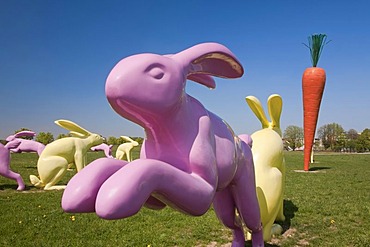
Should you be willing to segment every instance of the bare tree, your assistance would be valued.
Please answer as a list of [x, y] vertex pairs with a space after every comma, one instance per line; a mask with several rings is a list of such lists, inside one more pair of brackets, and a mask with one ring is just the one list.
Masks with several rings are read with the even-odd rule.
[[332, 124], [327, 124], [320, 127], [317, 132], [320, 139], [321, 139], [325, 149], [329, 148], [334, 151], [337, 151], [341, 149], [342, 142], [343, 136], [345, 132], [341, 125], [340, 125], [336, 123], [330, 123]]
[[289, 147], [294, 150], [297, 148], [302, 146], [303, 140], [303, 128], [297, 126], [291, 125], [285, 129], [283, 137], [288, 144]]
[[356, 146], [357, 140], [359, 136], [358, 132], [356, 130], [352, 129], [351, 129], [347, 131], [346, 136], [347, 137], [346, 146], [347, 151], [352, 152], [354, 152], [356, 150]]

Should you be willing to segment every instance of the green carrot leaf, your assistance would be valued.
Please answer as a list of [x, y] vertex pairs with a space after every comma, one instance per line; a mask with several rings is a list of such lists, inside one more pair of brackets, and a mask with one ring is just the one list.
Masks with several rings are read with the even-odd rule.
[[310, 51], [311, 57], [312, 66], [315, 67], [317, 66], [318, 62], [324, 46], [330, 42], [332, 41], [326, 41], [327, 37], [327, 35], [325, 34], [312, 34], [312, 35], [308, 37], [308, 45], [304, 43], [303, 44], [307, 47], [308, 47]]

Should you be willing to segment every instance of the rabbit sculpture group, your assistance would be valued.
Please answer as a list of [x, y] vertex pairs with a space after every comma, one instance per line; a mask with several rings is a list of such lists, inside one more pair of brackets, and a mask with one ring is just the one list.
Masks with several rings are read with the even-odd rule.
[[70, 131], [70, 137], [59, 139], [47, 145], [37, 161], [37, 168], [40, 179], [34, 175], [30, 175], [30, 181], [35, 187], [44, 188], [44, 190], [64, 189], [66, 185], [55, 185], [63, 178], [68, 168], [75, 164], [78, 173], [86, 166], [86, 153], [91, 147], [103, 143], [104, 139], [102, 136], [89, 132], [75, 123], [67, 120], [58, 120], [54, 123]]
[[259, 206], [257, 199], [253, 159], [250, 146], [239, 138], [225, 121], [209, 111], [197, 100], [184, 92], [187, 78], [211, 88], [215, 88], [215, 82], [212, 76], [227, 78], [237, 78], [243, 76], [243, 67], [229, 49], [217, 43], [203, 43], [171, 55], [145, 54], [134, 55], [123, 59], [112, 69], [106, 81], [106, 95], [111, 106], [119, 115], [140, 125], [145, 129], [146, 138], [141, 150], [140, 158], [130, 162], [115, 159], [101, 158], [92, 162], [70, 180], [62, 196], [62, 207], [67, 212], [94, 212], [100, 217], [106, 219], [126, 218], [135, 214], [144, 206], [154, 209], [161, 209], [167, 205], [182, 212], [195, 216], [205, 214], [213, 202], [216, 214], [223, 224], [233, 231], [232, 247], [242, 247], [245, 243], [243, 221], [252, 233], [253, 246], [264, 246]]
[[259, 203], [263, 228], [263, 236], [265, 241], [270, 241], [272, 235], [276, 235], [281, 233], [283, 229], [280, 225], [273, 223], [276, 221], [284, 221], [285, 219], [283, 212], [283, 197], [285, 181], [285, 163], [283, 151], [283, 145], [280, 126], [280, 118], [282, 110], [282, 100], [279, 95], [273, 94], [268, 99], [268, 111], [272, 122], [268, 121], [260, 101], [255, 96], [247, 96], [246, 100], [249, 106], [262, 124], [262, 129], [256, 132], [251, 135], [252, 142], [252, 151], [255, 169], [257, 195]]

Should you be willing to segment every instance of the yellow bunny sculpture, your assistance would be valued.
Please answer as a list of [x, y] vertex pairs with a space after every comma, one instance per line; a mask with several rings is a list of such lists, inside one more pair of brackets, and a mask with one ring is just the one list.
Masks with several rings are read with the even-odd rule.
[[121, 138], [128, 142], [122, 143], [124, 144], [119, 145], [116, 151], [116, 159], [123, 160], [124, 160], [124, 156], [126, 156], [127, 161], [130, 162], [132, 161], [131, 152], [131, 151], [134, 147], [139, 145], [140, 144], [127, 136], [121, 136]]
[[84, 129], [75, 123], [67, 120], [58, 120], [54, 123], [70, 131], [71, 136], [56, 140], [45, 147], [38, 159], [37, 167], [40, 179], [34, 175], [30, 175], [30, 182], [36, 187], [46, 190], [64, 189], [66, 185], [54, 185], [59, 182], [65, 174], [68, 168], [75, 164], [78, 173], [86, 164], [86, 152], [93, 146], [103, 143], [104, 139], [101, 135], [92, 133]]
[[275, 220], [284, 221], [285, 217], [283, 211], [283, 196], [285, 184], [285, 161], [283, 151], [283, 145], [280, 126], [280, 118], [282, 110], [282, 100], [280, 95], [274, 94], [268, 98], [268, 110], [271, 118], [271, 122], [268, 121], [265, 114], [262, 106], [259, 100], [253, 96], [246, 97], [246, 101], [253, 112], [262, 123], [262, 129], [256, 132], [251, 135], [252, 143], [252, 150], [255, 169], [256, 185], [257, 195], [260, 209], [263, 228], [263, 233], [264, 241], [269, 241], [272, 235], [281, 234], [283, 229], [280, 225], [274, 224]]

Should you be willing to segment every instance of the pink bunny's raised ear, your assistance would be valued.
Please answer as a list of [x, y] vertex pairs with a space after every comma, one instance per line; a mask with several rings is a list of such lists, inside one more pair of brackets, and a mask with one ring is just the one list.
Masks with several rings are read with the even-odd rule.
[[187, 76], [187, 79], [191, 80], [195, 82], [197, 82], [212, 89], [214, 89], [216, 86], [215, 81], [210, 75], [202, 74], [191, 74]]
[[215, 80], [210, 76], [214, 76], [224, 78], [238, 78], [243, 75], [244, 71], [242, 66], [235, 56], [229, 49], [222, 45], [217, 43], [205, 43], [196, 45], [183, 51], [169, 57], [175, 60], [183, 66], [188, 79], [199, 83], [211, 88], [215, 88]]
[[21, 131], [19, 132], [14, 135], [16, 138], [21, 137], [33, 137], [37, 134], [35, 132], [31, 131]]

